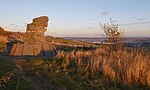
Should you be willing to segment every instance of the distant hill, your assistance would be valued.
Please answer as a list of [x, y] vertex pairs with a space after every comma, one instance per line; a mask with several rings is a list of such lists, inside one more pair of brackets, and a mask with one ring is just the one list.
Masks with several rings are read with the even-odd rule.
[[80, 41], [71, 40], [63, 38], [54, 37], [50, 36], [47, 36], [46, 39], [48, 42], [52, 42], [56, 44], [62, 44], [66, 45], [64, 44], [69, 45], [92, 45], [86, 42]]

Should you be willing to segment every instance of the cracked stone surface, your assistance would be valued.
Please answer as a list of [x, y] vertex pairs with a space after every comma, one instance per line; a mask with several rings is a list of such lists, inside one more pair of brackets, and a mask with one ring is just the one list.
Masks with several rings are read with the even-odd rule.
[[23, 37], [24, 37], [24, 43], [20, 43], [14, 44], [11, 50], [10, 55], [11, 56], [26, 56], [47, 57], [51, 57], [55, 56], [57, 52], [56, 51], [55, 46], [51, 43], [46, 41], [45, 39], [44, 32], [47, 31], [48, 22], [49, 20], [47, 16], [43, 16], [35, 18], [32, 21], [32, 23], [28, 24], [27, 25], [26, 31]]
[[32, 22], [33, 23], [27, 24], [27, 26], [26, 31], [24, 35], [24, 43], [28, 43], [39, 42], [46, 42], [44, 34], [45, 31], [47, 31], [48, 22], [49, 20], [47, 16], [43, 16], [35, 18], [34, 18]]

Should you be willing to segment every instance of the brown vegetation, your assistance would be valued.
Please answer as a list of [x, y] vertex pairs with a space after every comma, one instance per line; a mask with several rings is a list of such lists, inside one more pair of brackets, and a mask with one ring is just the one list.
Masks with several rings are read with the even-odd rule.
[[83, 52], [85, 51], [80, 51], [68, 53], [63, 52], [58, 52], [57, 58], [65, 58], [65, 60], [62, 66], [64, 69], [72, 67], [70, 66], [73, 62], [75, 64], [77, 71], [76, 69], [76, 74], [79, 74], [88, 80], [90, 80], [92, 84], [95, 80], [99, 86], [102, 82], [100, 81], [105, 81], [108, 85], [112, 82], [115, 84], [121, 84], [124, 86], [146, 86], [150, 86], [150, 60], [150, 56], [147, 54], [142, 53], [144, 52], [134, 51], [127, 51], [129, 50], [117, 52], [115, 51], [109, 51], [108, 48], [99, 48], [94, 51], [89, 51]]
[[[112, 90], [121, 89], [126, 90], [130, 89], [132, 90], [149, 89], [150, 87], [150, 57], [148, 49], [146, 50], [142, 48], [124, 48], [121, 42], [122, 38], [121, 34], [118, 29], [118, 27], [111, 23], [109, 27], [109, 25], [105, 25], [104, 24], [103, 29], [109, 42], [114, 43], [110, 45], [101, 45], [101, 46], [94, 49], [83, 51], [85, 50], [76, 50], [70, 51], [67, 49], [68, 51], [59, 50], [56, 57], [52, 59], [35, 59], [29, 60], [28, 65], [30, 71], [31, 69], [33, 73], [34, 72], [36, 76], [44, 77], [46, 81], [52, 83], [55, 87], [60, 86], [60, 90], [63, 87], [67, 88], [65, 89], [73, 90], [78, 88], [80, 90]], [[49, 86], [44, 87], [49, 89]], [[43, 82], [39, 80], [41, 84]], [[52, 89], [54, 89], [53, 86]]]

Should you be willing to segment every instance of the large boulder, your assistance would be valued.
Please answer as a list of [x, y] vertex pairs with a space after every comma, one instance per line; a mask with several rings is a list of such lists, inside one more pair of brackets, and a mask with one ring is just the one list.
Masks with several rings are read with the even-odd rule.
[[10, 56], [25, 57], [23, 56], [30, 57], [28, 56], [33, 57], [54, 57], [56, 54], [57, 53], [55, 47], [52, 43], [47, 42], [45, 38], [44, 33], [45, 32], [48, 25], [48, 22], [49, 20], [47, 16], [43, 16], [35, 18], [34, 18], [32, 23], [28, 24], [27, 23], [27, 28], [25, 33], [23, 37], [24, 37], [23, 41], [25, 42], [23, 43], [14, 44], [11, 50], [10, 55]]
[[33, 23], [27, 24], [27, 26], [26, 31], [24, 35], [24, 42], [26, 43], [41, 42], [45, 42], [46, 41], [45, 38], [44, 33], [47, 29], [48, 23], [49, 20], [47, 16], [42, 16], [40, 17], [34, 18], [32, 22]]

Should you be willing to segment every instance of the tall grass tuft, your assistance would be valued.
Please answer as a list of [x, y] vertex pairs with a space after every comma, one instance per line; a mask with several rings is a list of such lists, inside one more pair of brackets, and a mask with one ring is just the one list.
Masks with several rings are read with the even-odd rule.
[[[57, 58], [65, 58], [65, 62], [62, 64], [65, 65], [65, 63], [68, 67], [70, 63], [75, 62], [77, 63], [74, 63], [76, 67], [76, 74], [81, 74], [84, 78], [84, 75], [87, 79], [92, 80], [96, 79], [97, 80], [103, 80], [108, 84], [110, 84], [110, 82], [114, 82], [118, 84], [121, 84], [125, 86], [135, 85], [140, 86], [150, 86], [150, 60], [150, 56], [148, 55], [143, 55], [143, 53], [142, 52], [124, 51], [117, 52], [115, 51], [108, 52], [107, 49], [101, 48], [99, 48], [94, 51], [80, 51], [68, 53], [60, 52], [58, 52]], [[62, 55], [61, 57], [59, 56]], [[67, 68], [66, 66], [64, 67]]]

